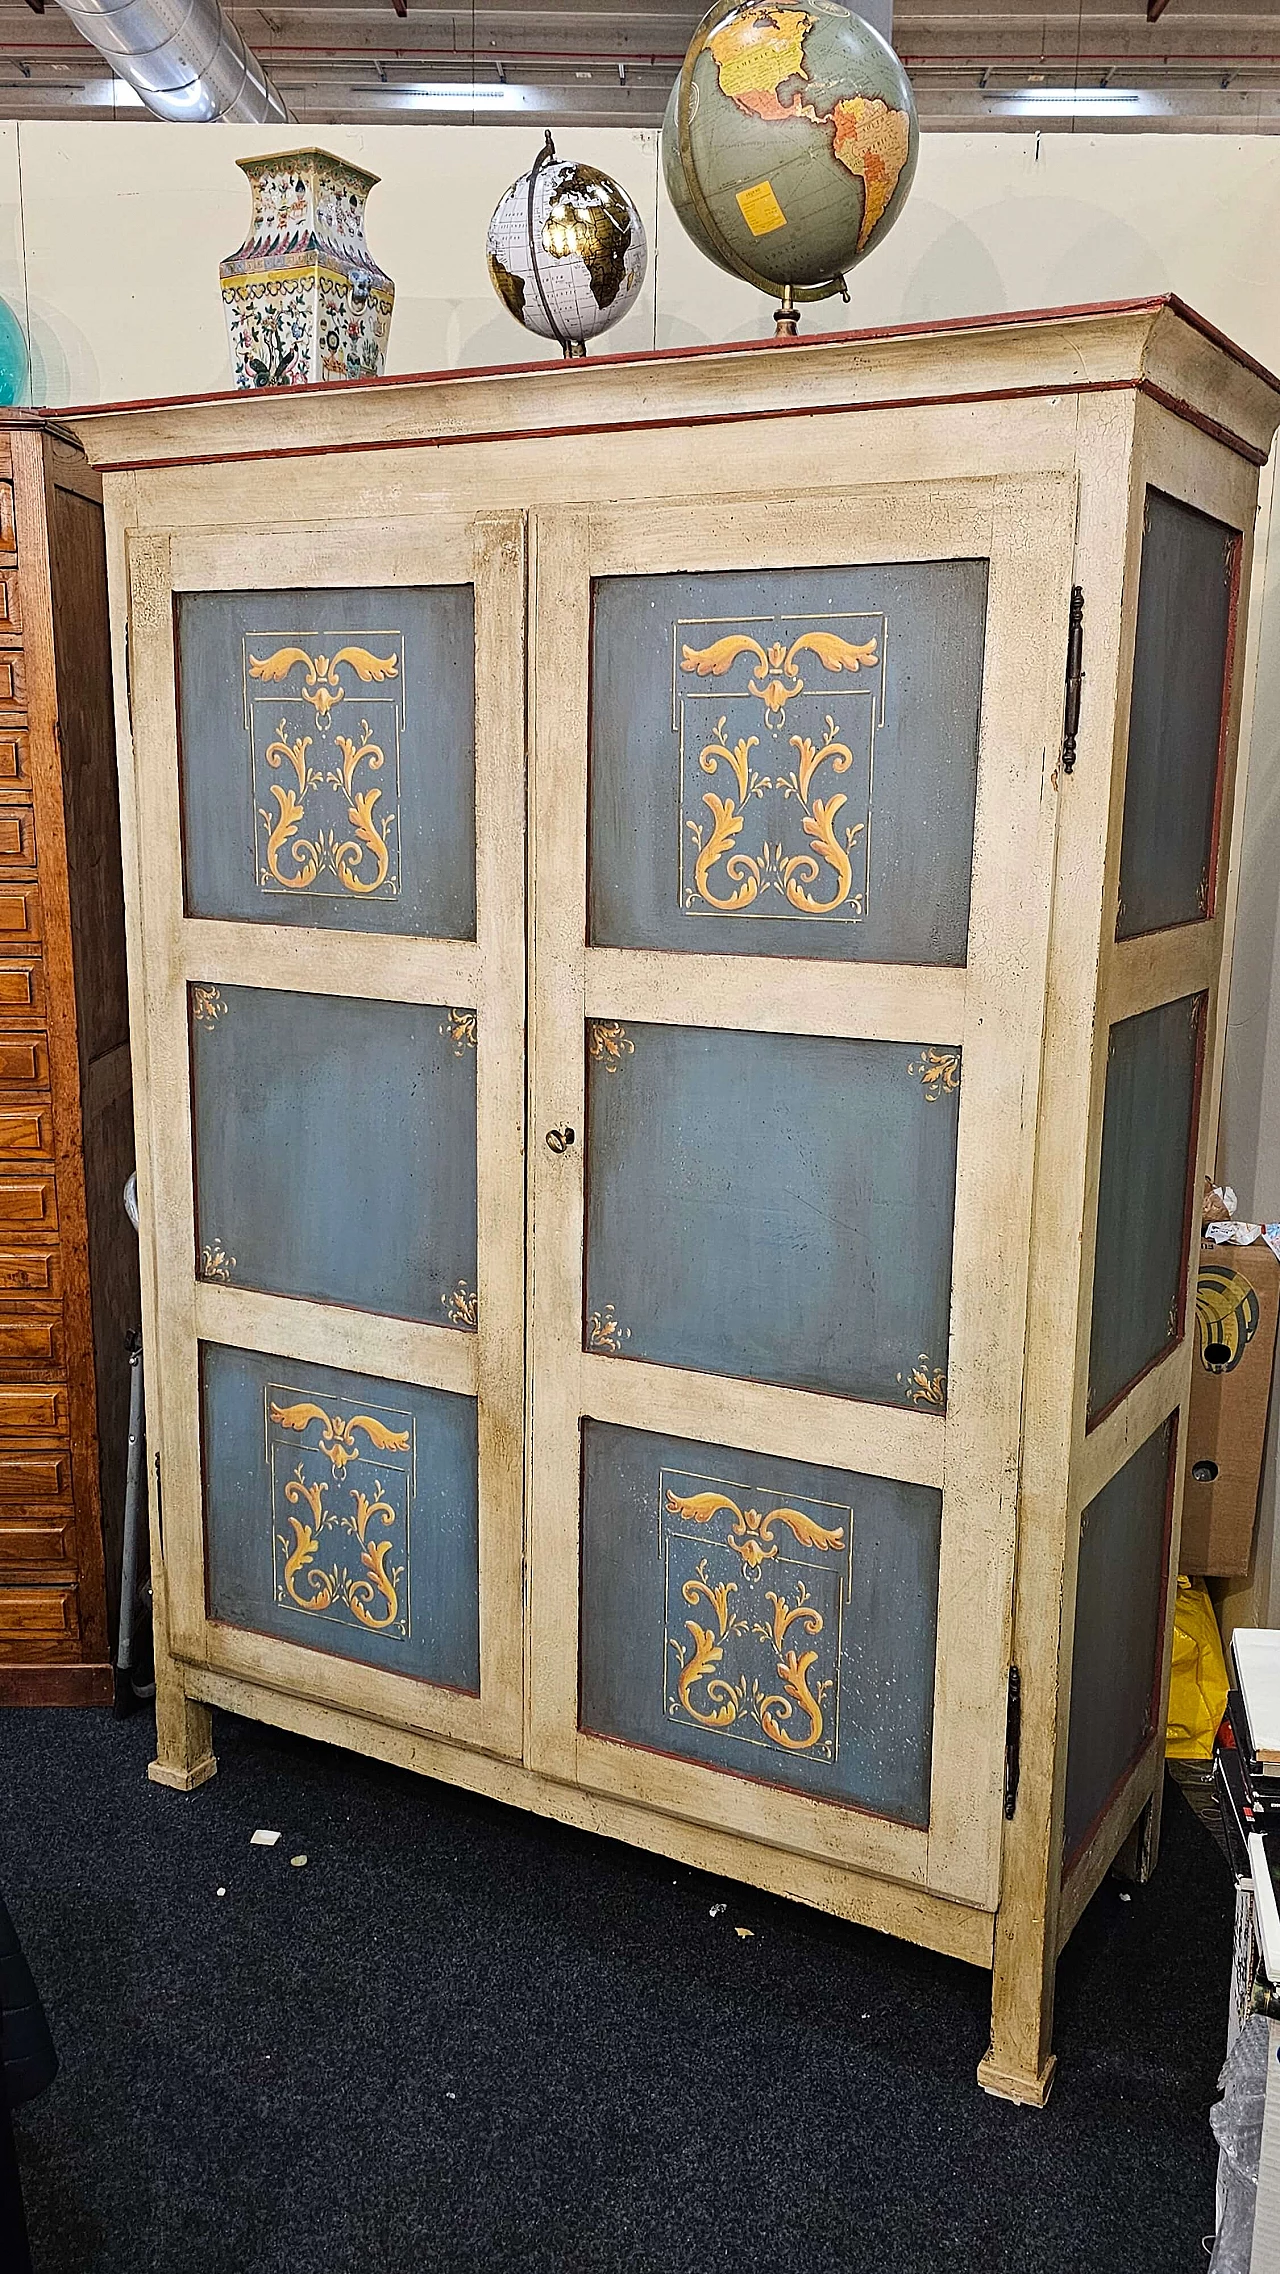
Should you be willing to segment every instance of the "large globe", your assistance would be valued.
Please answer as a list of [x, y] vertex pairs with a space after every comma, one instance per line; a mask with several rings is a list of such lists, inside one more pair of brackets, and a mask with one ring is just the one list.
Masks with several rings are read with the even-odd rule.
[[492, 284], [513, 317], [540, 337], [558, 339], [566, 356], [584, 355], [586, 342], [617, 323], [635, 301], [647, 268], [647, 246], [641, 218], [632, 200], [615, 180], [590, 165], [557, 159], [549, 132], [535, 166], [504, 194], [490, 222], [486, 246]]
[[766, 290], [789, 287], [798, 299], [824, 297], [891, 227], [905, 203], [917, 160], [918, 128], [910, 83], [894, 51], [870, 25], [833, 0], [811, 0], [801, 7], [747, 3], [710, 11], [698, 29], [667, 107], [662, 132], [662, 160], [667, 189], [684, 228], [710, 260]]

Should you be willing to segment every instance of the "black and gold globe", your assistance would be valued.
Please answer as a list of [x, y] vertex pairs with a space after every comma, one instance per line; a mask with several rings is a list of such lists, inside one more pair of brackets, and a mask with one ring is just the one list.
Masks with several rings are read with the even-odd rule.
[[557, 158], [549, 131], [535, 165], [504, 194], [490, 221], [487, 244], [488, 267], [495, 289], [515, 319], [538, 336], [558, 340], [566, 357], [586, 354], [585, 342], [615, 325], [635, 302], [647, 268], [647, 243], [639, 212], [621, 185], [591, 165]]

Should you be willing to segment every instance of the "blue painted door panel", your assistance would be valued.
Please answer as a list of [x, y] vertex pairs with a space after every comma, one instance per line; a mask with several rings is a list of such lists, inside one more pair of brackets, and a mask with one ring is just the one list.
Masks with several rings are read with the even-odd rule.
[[1161, 1649], [1175, 1424], [1173, 1417], [1154, 1432], [1083, 1512], [1076, 1601], [1064, 1827], [1064, 1859], [1068, 1868], [1152, 1732]]
[[1195, 1197], [1191, 1173], [1201, 1057], [1204, 997], [1185, 997], [1116, 1024], [1111, 1031], [1104, 1103], [1087, 1408], [1091, 1421], [1099, 1418], [1176, 1339], [1180, 1296], [1185, 1279]]
[[474, 936], [474, 616], [472, 587], [185, 593], [176, 598], [185, 909], [193, 915], [360, 931], [468, 939]]
[[869, 1399], [939, 1408], [944, 1404], [960, 1073], [960, 1052], [910, 1045], [616, 1022], [588, 1026], [588, 1136], [586, 1160], [586, 1349], [702, 1371]]
[[588, 1420], [583, 1427], [580, 1724], [584, 1730], [921, 1826], [928, 1822], [941, 1496], [933, 1489]]
[[1221, 523], [1154, 489], [1147, 490], [1125, 790], [1117, 932], [1121, 939], [1205, 917], [1212, 905], [1214, 842], [1239, 535]]
[[201, 1277], [470, 1330], [476, 1323], [476, 1115], [474, 1014], [457, 1009], [229, 986], [197, 986], [190, 990], [197, 1264]]
[[589, 940], [594, 944], [739, 954], [963, 965], [966, 955], [987, 586], [985, 559], [854, 567], [639, 576], [599, 580], [594, 586], [591, 671]]
[[199, 1350], [208, 1604], [212, 1619], [473, 1694], [479, 1689], [477, 1436], [475, 1401], [450, 1393], [208, 1343]]

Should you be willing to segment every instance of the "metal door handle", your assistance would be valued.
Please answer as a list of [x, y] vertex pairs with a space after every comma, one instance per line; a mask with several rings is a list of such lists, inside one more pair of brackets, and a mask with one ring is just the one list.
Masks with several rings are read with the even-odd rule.
[[561, 1128], [554, 1128], [546, 1132], [546, 1145], [557, 1155], [562, 1154], [575, 1143], [575, 1132], [572, 1127], [565, 1126]]

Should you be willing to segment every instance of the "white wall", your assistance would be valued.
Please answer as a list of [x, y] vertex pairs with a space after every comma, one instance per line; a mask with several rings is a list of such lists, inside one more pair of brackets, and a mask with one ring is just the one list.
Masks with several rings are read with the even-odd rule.
[[[897, 228], [854, 276], [850, 309], [835, 301], [805, 310], [803, 330], [1068, 304], [1173, 290], [1274, 369], [1280, 369], [1280, 278], [1274, 254], [1280, 215], [1280, 137], [950, 134], [924, 136], [915, 188]], [[0, 125], [0, 291], [26, 320], [33, 346], [33, 397], [54, 404], [188, 392], [230, 385], [216, 266], [244, 237], [250, 198], [234, 158], [307, 140], [304, 133], [155, 124]], [[367, 210], [371, 248], [398, 283], [389, 368], [402, 371], [525, 359], [558, 351], [522, 332], [493, 296], [484, 263], [485, 224], [502, 191], [533, 159], [541, 136], [517, 127], [396, 126], [315, 129], [313, 138], [381, 175]], [[1251, 1215], [1280, 1218], [1280, 977], [1280, 536], [1268, 549], [1264, 524], [1253, 618], [1256, 679], [1238, 933], [1219, 1164]], [[633, 194], [650, 232], [650, 272], [642, 298], [606, 344], [620, 349], [758, 336], [770, 330], [770, 302], [708, 265], [685, 239], [662, 192], [655, 133], [597, 129], [561, 133], [561, 148], [610, 169]], [[1273, 1603], [1264, 1569], [1253, 1608], [1280, 1621], [1280, 1570]], [[1265, 1536], [1276, 1528], [1275, 1466], [1264, 1497]]]

